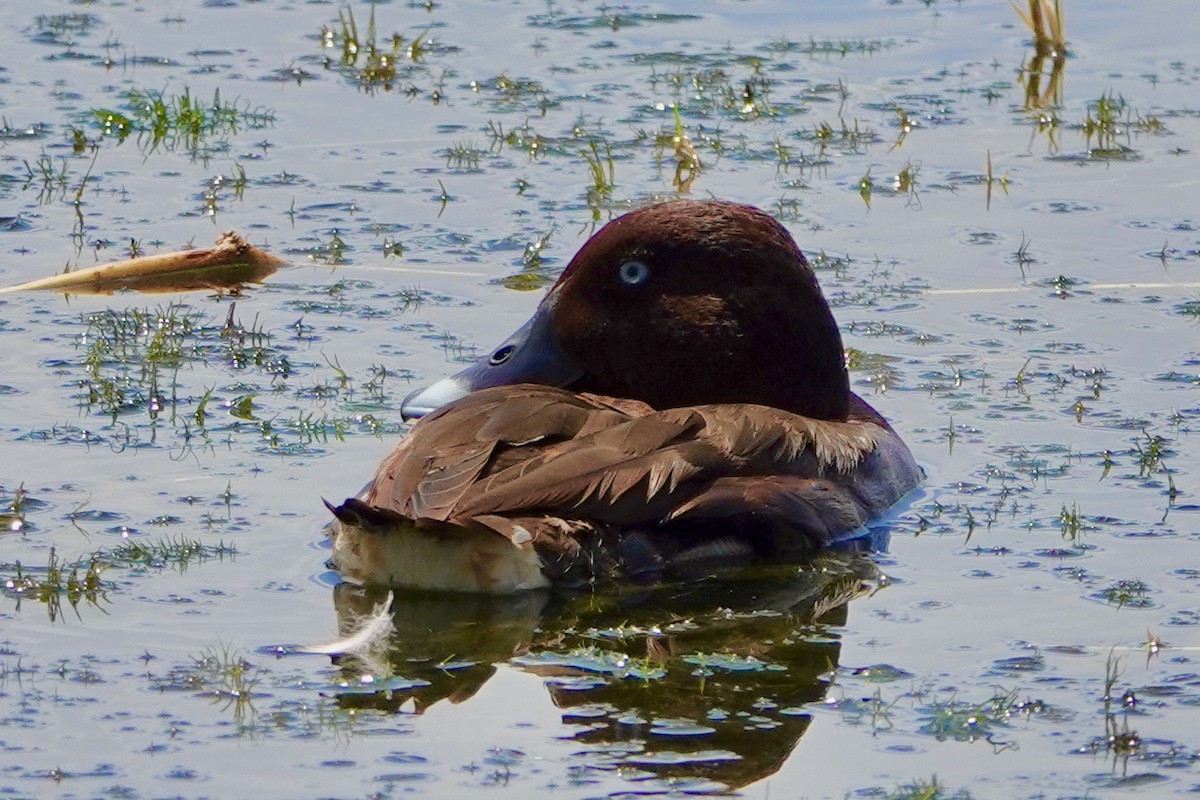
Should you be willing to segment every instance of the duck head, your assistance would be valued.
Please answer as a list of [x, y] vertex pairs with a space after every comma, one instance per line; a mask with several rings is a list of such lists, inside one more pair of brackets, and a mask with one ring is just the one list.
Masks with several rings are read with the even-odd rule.
[[851, 398], [840, 333], [811, 268], [786, 229], [766, 213], [751, 206], [720, 201], [676, 200], [632, 211], [608, 223], [583, 245], [538, 307], [531, 320], [488, 355], [454, 375], [408, 396], [401, 407], [406, 418], [420, 416], [473, 391], [493, 386], [534, 383], [644, 402], [657, 409], [716, 403], [738, 403], [770, 406], [817, 419], [845, 420]]

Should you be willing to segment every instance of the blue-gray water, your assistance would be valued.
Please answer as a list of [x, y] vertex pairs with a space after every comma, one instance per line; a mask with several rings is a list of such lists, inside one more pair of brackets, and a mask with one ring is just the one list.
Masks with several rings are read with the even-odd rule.
[[[234, 228], [292, 264], [244, 295], [0, 296], [0, 579], [0, 795], [18, 797], [236, 797], [438, 796], [587, 797], [736, 789], [747, 798], [881, 797], [930, 776], [975, 798], [1176, 796], [1198, 789], [1200, 566], [1196, 428], [1200, 417], [1199, 18], [1174, 3], [1069, 2], [1063, 10], [1068, 49], [1055, 97], [1032, 98], [1017, 74], [1035, 55], [1029, 31], [1006, 2], [718, 2], [609, 6], [594, 2], [377, 3], [374, 35], [385, 51], [400, 33], [396, 76], [373, 86], [340, 62], [345, 5], [300, 2], [72, 3], [38, 0], [7, 11], [8, 40], [0, 61], [0, 283], [14, 283], [141, 252], [171, 251]], [[354, 494], [400, 433], [399, 399], [510, 332], [537, 302], [536, 290], [561, 269], [598, 220], [675, 189], [674, 106], [702, 165], [689, 192], [756, 203], [783, 219], [815, 263], [852, 353], [853, 382], [901, 431], [930, 475], [922, 493], [887, 521], [888, 553], [767, 576], [749, 593], [726, 587], [683, 595], [475, 604], [400, 597], [395, 649], [373, 674], [316, 657], [273, 657], [273, 645], [334, 639], [339, 617], [371, 607], [324, 571], [322, 498]], [[234, 108], [232, 123], [201, 134], [103, 131], [97, 109], [136, 118], [129, 91]], [[84, 577], [95, 553], [102, 597], [37, 598], [56, 562]], [[862, 585], [875, 591], [813, 621], [813, 609]], [[589, 156], [604, 172], [612, 155], [612, 191], [590, 195]], [[351, 6], [363, 42], [373, 7]], [[548, 236], [536, 262], [526, 248]]]

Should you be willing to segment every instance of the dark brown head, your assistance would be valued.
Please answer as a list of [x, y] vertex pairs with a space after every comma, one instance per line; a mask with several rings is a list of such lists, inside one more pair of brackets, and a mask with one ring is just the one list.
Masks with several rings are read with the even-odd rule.
[[465, 392], [493, 385], [533, 382], [640, 400], [658, 408], [714, 403], [741, 403], [767, 405], [822, 419], [845, 419], [850, 396], [840, 334], [814, 275], [789, 233], [770, 216], [751, 206], [718, 201], [677, 200], [629, 212], [606, 225], [581, 248], [528, 323], [484, 361], [406, 400], [406, 411], [422, 411], [453, 399], [433, 391], [450, 383]]

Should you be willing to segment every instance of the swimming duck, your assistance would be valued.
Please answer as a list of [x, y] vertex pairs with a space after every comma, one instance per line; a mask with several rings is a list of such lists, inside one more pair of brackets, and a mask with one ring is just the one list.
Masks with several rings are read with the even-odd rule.
[[403, 414], [422, 417], [384, 460], [363, 493], [331, 508], [332, 564], [348, 579], [367, 584], [501, 594], [546, 587], [577, 587], [610, 581], [652, 581], [717, 562], [793, 558], [860, 536], [865, 524], [916, 486], [922, 474], [906, 445], [879, 413], [850, 390], [841, 337], [812, 270], [787, 230], [762, 210], [733, 202], [676, 200], [631, 211], [609, 222], [583, 245], [525, 325], [491, 353], [466, 369], [405, 398]]

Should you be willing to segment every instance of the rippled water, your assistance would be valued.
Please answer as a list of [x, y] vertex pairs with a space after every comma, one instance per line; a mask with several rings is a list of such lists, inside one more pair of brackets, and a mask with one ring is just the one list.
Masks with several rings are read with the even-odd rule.
[[[1068, 54], [1056, 79], [1049, 59], [1035, 94], [1019, 70], [1035, 65], [1030, 34], [1008, 4], [971, 2], [719, 2], [608, 6], [587, 1], [375, 4], [374, 35], [396, 72], [374, 84], [342, 59], [346, 6], [298, 2], [70, 3], [39, 0], [8, 11], [9, 39], [0, 61], [0, 283], [15, 283], [140, 252], [168, 252], [234, 228], [292, 265], [240, 295], [0, 295], [0, 519], [0, 796], [225, 797], [302, 797], [617, 796], [734, 791], [749, 797], [884, 797], [930, 779], [975, 798], [1172, 796], [1200, 789], [1197, 421], [1200, 417], [1199, 18], [1176, 3], [1070, 3], [1064, 10]], [[631, 204], [677, 192], [674, 110], [701, 164], [689, 192], [754, 202], [784, 219], [816, 266], [846, 337], [856, 386], [902, 431], [930, 476], [920, 494], [875, 530], [888, 551], [612, 596], [491, 601], [398, 596], [389, 649], [364, 662], [281, 654], [283, 645], [332, 639], [382, 600], [337, 584], [324, 567], [322, 502], [355, 493], [403, 429], [397, 410], [403, 394], [512, 331], [593, 227]], [[194, 130], [137, 116], [147, 99], [177, 114], [185, 100], [225, 114]], [[372, 6], [353, 5], [360, 44], [368, 42]]]

